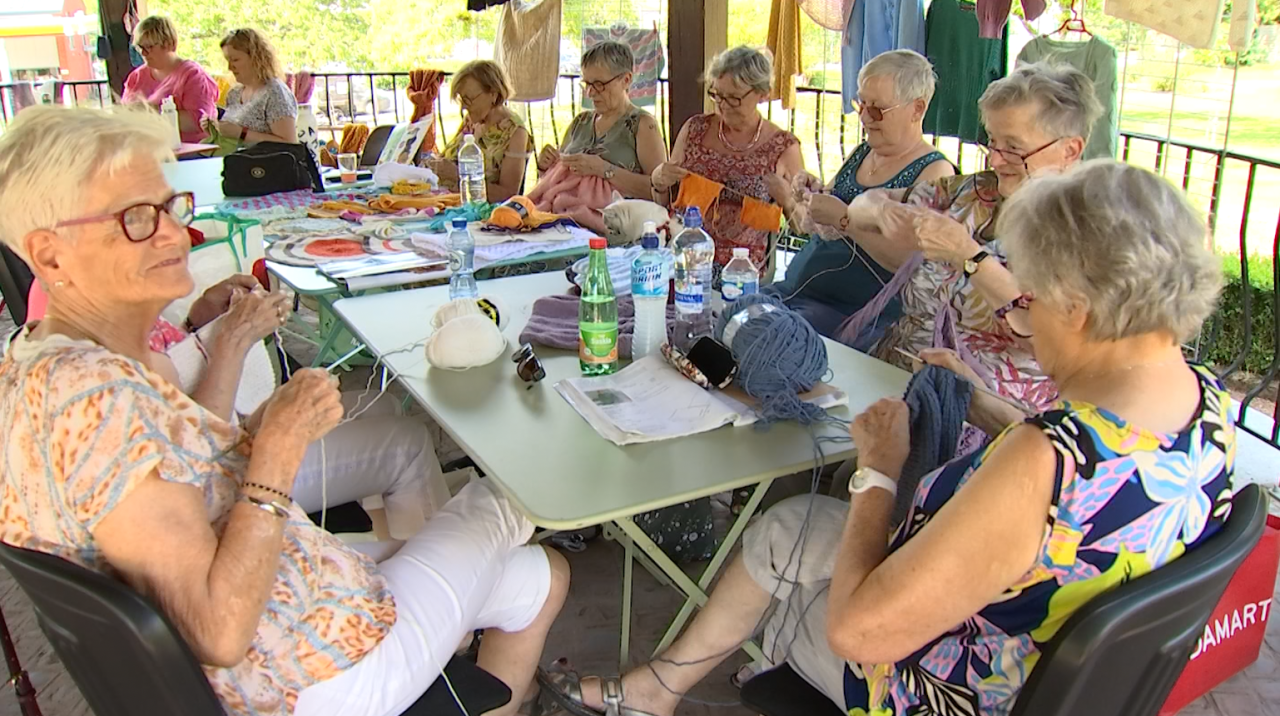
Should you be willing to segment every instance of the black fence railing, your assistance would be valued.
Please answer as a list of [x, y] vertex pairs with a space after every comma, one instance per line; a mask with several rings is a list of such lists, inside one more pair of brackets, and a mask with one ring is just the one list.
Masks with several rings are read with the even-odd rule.
[[[1122, 160], [1157, 171], [1182, 186], [1207, 214], [1215, 249], [1238, 264], [1239, 295], [1234, 303], [1224, 305], [1187, 349], [1197, 359], [1213, 361], [1222, 377], [1232, 379], [1242, 395], [1241, 426], [1280, 448], [1280, 390], [1273, 385], [1280, 374], [1280, 275], [1280, 203], [1274, 199], [1280, 189], [1280, 162], [1194, 143], [1131, 132], [1121, 132], [1119, 153]], [[344, 124], [354, 122], [373, 126], [407, 121], [413, 110], [405, 92], [410, 83], [408, 72], [316, 73], [312, 105], [320, 132], [338, 140]], [[797, 91], [796, 106], [786, 111], [776, 102], [767, 106], [766, 115], [801, 138], [806, 167], [829, 179], [862, 138], [861, 126], [843, 113], [839, 91], [804, 86]], [[525, 117], [538, 145], [554, 141], [582, 105], [577, 75], [562, 75], [552, 101], [524, 104]], [[102, 106], [112, 101], [105, 81], [60, 82], [55, 101]], [[977, 145], [945, 137], [933, 137], [931, 141], [966, 173], [985, 168], [985, 155]], [[461, 109], [448, 95], [447, 80], [436, 101], [434, 114], [442, 140], [451, 136], [461, 122]], [[667, 119], [668, 86], [664, 79], [660, 84], [653, 112], [668, 143], [676, 136]], [[0, 131], [12, 116], [20, 83], [0, 84]], [[1273, 405], [1264, 413], [1246, 410], [1265, 401]], [[1221, 346], [1227, 333], [1234, 351], [1225, 356]], [[794, 250], [804, 243], [802, 239], [784, 241], [783, 247]], [[1257, 317], [1269, 312], [1269, 323], [1255, 325]], [[1271, 276], [1250, 275], [1265, 269]]]

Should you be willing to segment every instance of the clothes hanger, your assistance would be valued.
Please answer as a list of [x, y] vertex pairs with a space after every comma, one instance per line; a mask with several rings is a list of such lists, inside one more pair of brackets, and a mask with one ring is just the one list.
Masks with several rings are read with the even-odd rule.
[[1078, 9], [1075, 0], [1071, 0], [1069, 7], [1070, 13], [1070, 17], [1056, 30], [1050, 35], [1055, 35], [1073, 32], [1080, 33], [1092, 38], [1094, 34], [1087, 27], [1083, 18]]

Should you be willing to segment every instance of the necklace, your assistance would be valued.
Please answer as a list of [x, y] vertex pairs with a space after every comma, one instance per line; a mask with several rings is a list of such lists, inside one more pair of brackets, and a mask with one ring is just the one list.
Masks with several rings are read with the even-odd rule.
[[760, 117], [752, 140], [744, 146], [738, 146], [731, 143], [728, 139], [725, 133], [725, 122], [723, 118], [720, 119], [718, 125], [718, 137], [724, 146], [732, 151], [741, 153], [748, 151], [754, 147], [760, 140], [764, 122], [764, 118]]

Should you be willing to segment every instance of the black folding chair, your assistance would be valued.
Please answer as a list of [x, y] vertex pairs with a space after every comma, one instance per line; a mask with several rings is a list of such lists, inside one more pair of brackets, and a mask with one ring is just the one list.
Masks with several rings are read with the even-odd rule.
[[[1201, 633], [1236, 570], [1261, 538], [1267, 518], [1267, 495], [1256, 485], [1249, 485], [1236, 496], [1230, 517], [1222, 531], [1189, 553], [1158, 570], [1128, 582], [1092, 600], [1076, 612], [1045, 647], [1015, 703], [1011, 716], [1155, 716], [1185, 667]], [[784, 664], [754, 677], [742, 686], [741, 703], [764, 716], [836, 716], [843, 711]]]
[[390, 135], [394, 128], [394, 125], [383, 125], [372, 128], [361, 153], [358, 163], [359, 168], [370, 168], [376, 165], [386, 145]]
[[[124, 583], [49, 554], [0, 544], [0, 561], [32, 600], [41, 627], [96, 716], [224, 716], [224, 711], [192, 652], [163, 613]], [[454, 657], [443, 670], [469, 715], [481, 714], [510, 702], [511, 693], [505, 684], [467, 660]], [[453, 716], [462, 712], [442, 677], [402, 716]]]
[[5, 246], [0, 245], [0, 292], [15, 324], [21, 326], [26, 322], [27, 312], [27, 297], [34, 278], [29, 268], [22, 259]]

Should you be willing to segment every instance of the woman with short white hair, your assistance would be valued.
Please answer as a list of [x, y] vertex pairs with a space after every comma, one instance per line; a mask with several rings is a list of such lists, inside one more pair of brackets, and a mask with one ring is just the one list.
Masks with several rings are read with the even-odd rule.
[[[1074, 612], [1101, 594], [1181, 558], [1222, 530], [1232, 505], [1231, 479], [1236, 440], [1228, 393], [1209, 369], [1186, 364], [1180, 346], [1212, 312], [1221, 286], [1221, 264], [1206, 245], [1206, 223], [1180, 189], [1144, 169], [1099, 159], [1057, 177], [1030, 180], [1007, 204], [998, 225], [1019, 290], [1031, 349], [1062, 392], [1062, 402], [1031, 418], [986, 393], [976, 391], [967, 418], [997, 436], [990, 448], [957, 458], [920, 480], [903, 524], [890, 525], [898, 482], [911, 445], [907, 406], [900, 400], [882, 400], [855, 419], [850, 433], [860, 452], [847, 503], [825, 495], [792, 497], [771, 509], [744, 533], [743, 547], [690, 627], [666, 652], [611, 684], [569, 672], [540, 673], [545, 691], [577, 716], [595, 716], [607, 706], [618, 716], [670, 716], [687, 691], [764, 625], [763, 650], [770, 664], [786, 662], [848, 714], [1008, 715], [1044, 648]], [[929, 351], [926, 361], [966, 372], [954, 353]]]
[[[1102, 111], [1090, 79], [1072, 67], [1032, 63], [989, 85], [979, 104], [989, 139], [987, 144], [991, 170], [917, 185], [909, 190], [872, 190], [855, 199], [841, 220], [849, 226], [849, 235], [881, 265], [899, 272], [890, 284], [889, 294], [900, 288], [902, 315], [875, 347], [874, 356], [910, 369], [911, 357], [933, 347], [955, 348], [988, 386], [1034, 411], [1046, 408], [1057, 398], [1057, 388], [1037, 363], [1025, 338], [998, 311], [1020, 295], [1007, 263], [997, 221], [1003, 206], [1033, 175], [1062, 172], [1079, 162], [1093, 123]], [[842, 339], [855, 334], [860, 326], [872, 325], [882, 295], [842, 328]]]
[[[227, 711], [238, 716], [399, 716], [422, 695], [473, 628], [486, 628], [478, 664], [511, 687], [512, 702], [491, 713], [510, 716], [536, 693], [531, 681], [548, 631], [568, 591], [568, 563], [554, 551], [527, 543], [534, 527], [486, 480], [467, 485], [406, 542], [376, 547], [386, 559], [377, 564], [313, 524], [291, 496], [308, 446], [328, 435], [344, 416], [336, 379], [320, 370], [297, 371], [242, 427], [180, 392], [147, 337], [164, 307], [193, 291], [188, 264], [192, 195], [171, 189], [160, 164], [173, 159], [163, 122], [155, 115], [54, 106], [28, 109], [0, 136], [0, 240], [22, 257], [50, 292], [46, 316], [15, 335], [0, 363], [1, 484], [0, 537], [6, 544], [42, 551], [117, 577], [152, 598], [186, 640]], [[278, 324], [277, 305], [252, 298], [260, 310], [249, 328], [260, 332]]]
[[[868, 138], [854, 149], [832, 181], [823, 189], [812, 175], [803, 174], [793, 187], [776, 175], [769, 177], [770, 193], [781, 206], [798, 232], [808, 234], [808, 242], [787, 266], [786, 280], [767, 288], [808, 320], [824, 336], [835, 337], [842, 322], [872, 299], [894, 274], [858, 248], [848, 234], [847, 205], [860, 195], [874, 189], [900, 189], [954, 175], [953, 165], [923, 137], [922, 121], [935, 91], [936, 76], [929, 60], [912, 50], [895, 50], [877, 56], [863, 66], [859, 74], [857, 113]], [[804, 203], [803, 190], [822, 191]], [[874, 342], [874, 334], [865, 340]]]
[[773, 66], [767, 52], [741, 45], [715, 56], [704, 77], [708, 95], [716, 107], [714, 113], [694, 116], [687, 120], [677, 136], [669, 159], [652, 173], [652, 189], [655, 200], [670, 206], [674, 197], [673, 191], [686, 175], [694, 173], [726, 186], [719, 199], [719, 211], [704, 220], [704, 228], [715, 241], [715, 277], [731, 259], [733, 248], [747, 248], [752, 261], [766, 279], [772, 276], [773, 259], [769, 244], [769, 232], [745, 226], [740, 220], [744, 197], [770, 201], [767, 178], [777, 173], [788, 183], [804, 169], [798, 138], [764, 118], [758, 106], [770, 99]]

